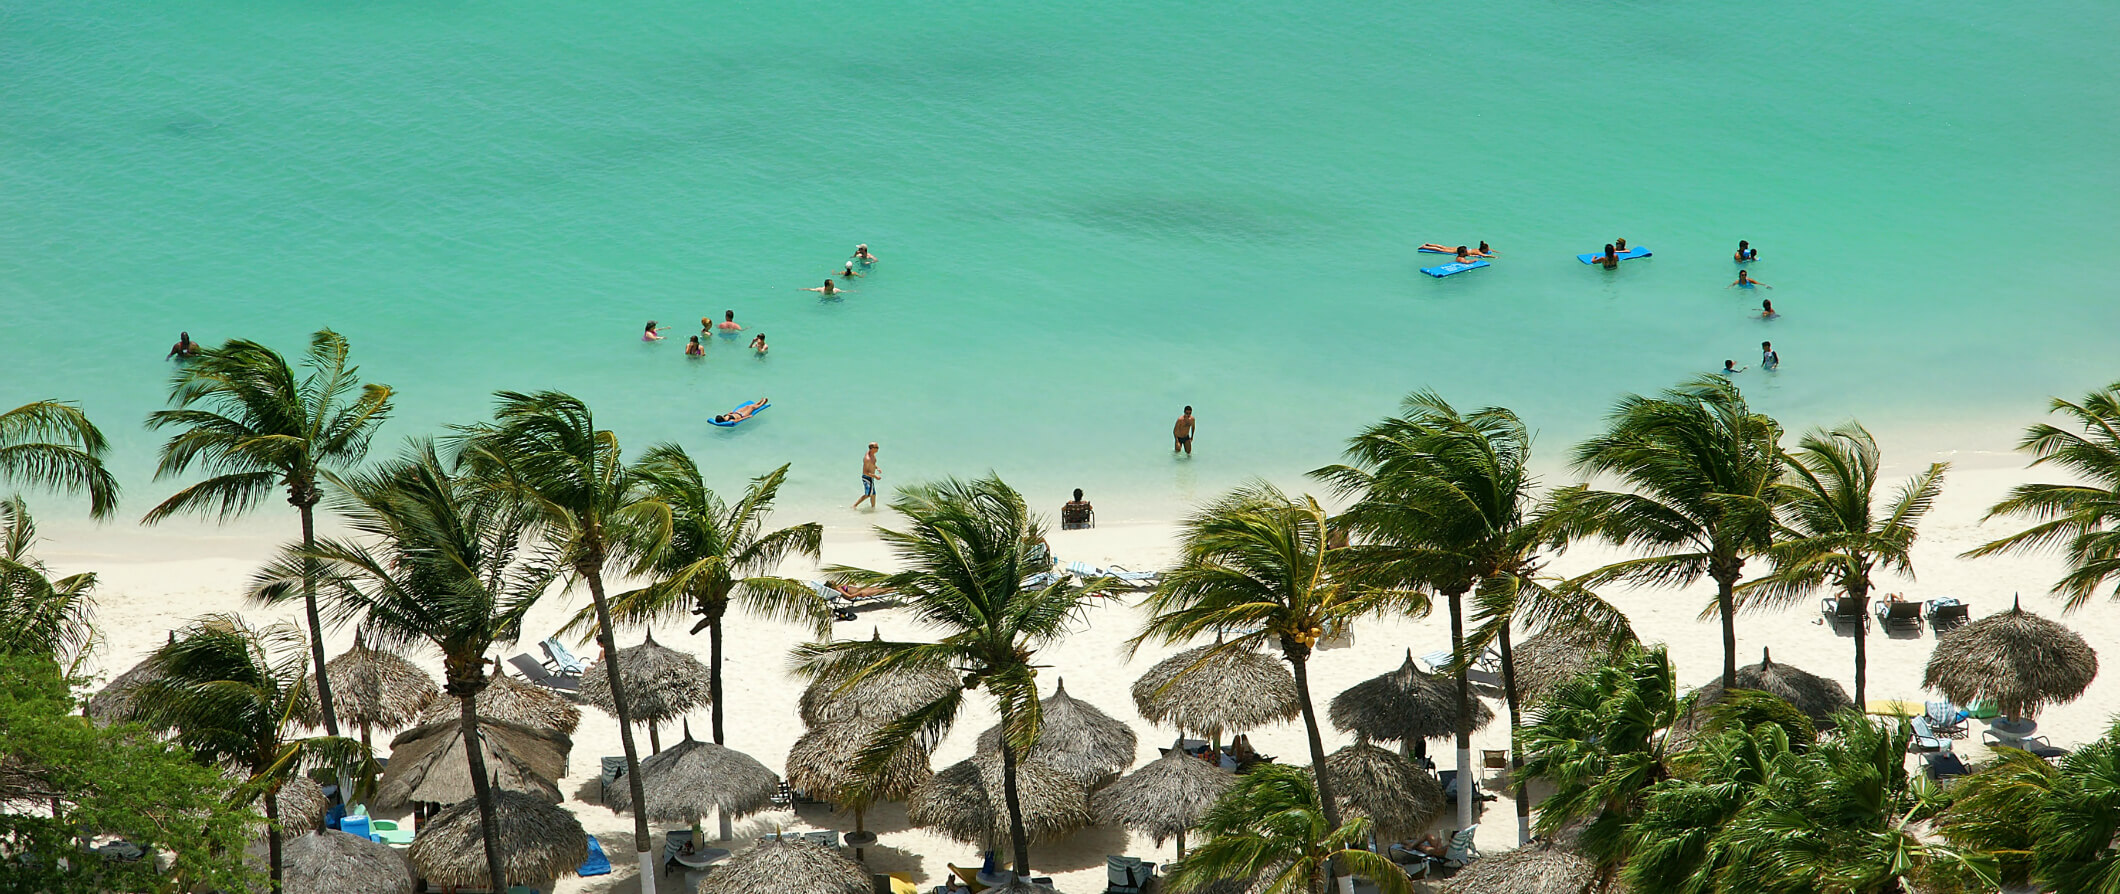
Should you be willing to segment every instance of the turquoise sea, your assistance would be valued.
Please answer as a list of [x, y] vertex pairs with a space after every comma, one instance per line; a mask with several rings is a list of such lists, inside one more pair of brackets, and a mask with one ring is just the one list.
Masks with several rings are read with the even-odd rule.
[[[1465, 6], [1339, 2], [980, 3], [378, 2], [19, 0], [0, 10], [0, 403], [76, 398], [112, 433], [134, 512], [170, 488], [150, 481], [155, 438], [135, 423], [165, 396], [164, 352], [180, 328], [209, 343], [240, 335], [295, 350], [320, 325], [348, 333], [367, 376], [398, 388], [400, 414], [383, 443], [484, 415], [493, 389], [563, 388], [588, 398], [632, 446], [679, 440], [725, 483], [792, 461], [791, 509], [847, 525], [863, 446], [881, 440], [886, 484], [995, 469], [1045, 506], [1084, 486], [1106, 520], [1160, 518], [1253, 474], [1293, 482], [1411, 388], [1434, 387], [1461, 405], [1508, 404], [1538, 428], [1548, 458], [1592, 428], [1618, 393], [1660, 388], [1737, 359], [1748, 395], [1794, 428], [1860, 415], [1897, 455], [2005, 447], [2053, 394], [2075, 395], [2120, 376], [2113, 263], [2120, 221], [2120, 18], [2109, 3], [2064, 0], [2031, 10], [1961, 2], [1730, 4], [1520, 0]], [[697, 363], [682, 356], [693, 320], [729, 309], [773, 346], [764, 360], [719, 337]], [[1492, 267], [1435, 281], [1415, 245], [1487, 240], [1502, 254]], [[882, 260], [840, 300], [809, 293], [860, 241]], [[1619, 235], [1656, 253], [1610, 274], [1574, 260]], [[1738, 238], [1759, 247], [1762, 291], [1728, 290]], [[1182, 404], [1200, 416], [1198, 455], [1174, 461], [1167, 433]], [[763, 394], [775, 407], [733, 431], [708, 427], [706, 417]], [[650, 318], [680, 337], [650, 345], [637, 337]], [[1760, 340], [1774, 340], [1783, 368], [1757, 369]], [[1757, 320], [1761, 297], [1784, 316]]]

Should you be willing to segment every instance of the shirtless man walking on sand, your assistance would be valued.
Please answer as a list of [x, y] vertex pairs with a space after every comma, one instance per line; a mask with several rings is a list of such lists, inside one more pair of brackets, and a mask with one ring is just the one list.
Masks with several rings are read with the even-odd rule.
[[862, 497], [858, 498], [850, 508], [858, 509], [863, 501], [867, 501], [873, 510], [876, 505], [875, 481], [881, 477], [877, 462], [877, 453], [880, 446], [875, 442], [871, 442], [865, 455], [862, 466], [862, 482], [864, 493]]
[[1193, 409], [1190, 405], [1183, 407], [1183, 412], [1174, 425], [1175, 453], [1181, 450], [1188, 456], [1192, 454], [1192, 443], [1196, 421], [1193, 415]]

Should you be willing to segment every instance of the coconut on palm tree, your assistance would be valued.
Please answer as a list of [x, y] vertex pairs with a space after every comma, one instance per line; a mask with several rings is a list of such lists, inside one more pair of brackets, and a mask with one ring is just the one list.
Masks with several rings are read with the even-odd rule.
[[838, 567], [830, 570], [840, 580], [892, 588], [916, 617], [941, 633], [937, 642], [849, 641], [804, 644], [795, 651], [796, 671], [811, 679], [836, 681], [840, 689], [852, 689], [873, 676], [946, 665], [962, 673], [962, 685], [881, 726], [856, 761], [857, 775], [878, 780], [908, 749], [919, 749], [947, 732], [961, 714], [968, 693], [982, 689], [990, 696], [1003, 725], [999, 743], [1003, 795], [1016, 873], [1029, 874], [1029, 844], [1017, 782], [1018, 764], [1038, 741], [1041, 720], [1037, 686], [1037, 651], [1064, 636], [1070, 617], [1092, 589], [1061, 576], [1044, 575], [1036, 550], [1044, 528], [1018, 493], [995, 476], [971, 481], [952, 479], [900, 489], [890, 506], [910, 522], [906, 530], [877, 529], [904, 570], [893, 573]]
[[[813, 522], [767, 531], [764, 524], [789, 468], [786, 464], [756, 479], [733, 507], [707, 487], [694, 461], [677, 445], [661, 445], [650, 449], [633, 468], [644, 498], [660, 509], [627, 530], [628, 550], [638, 558], [634, 573], [651, 578], [650, 585], [614, 596], [610, 610], [617, 623], [645, 623], [689, 613], [700, 617], [692, 632], [707, 631], [709, 639], [709, 688], [712, 742], [724, 745], [723, 642], [725, 620], [732, 603], [768, 619], [809, 623], [821, 637], [830, 630], [831, 614], [821, 597], [804, 584], [769, 573], [790, 556], [817, 557], [822, 527]], [[578, 615], [569, 631], [593, 625], [593, 616]]]
[[[1739, 587], [1741, 604], [1781, 605], [1828, 587], [1854, 603], [1866, 618], [1874, 569], [1912, 575], [1911, 550], [1919, 523], [1939, 495], [1947, 463], [1934, 463], [1904, 484], [1880, 507], [1875, 494], [1882, 454], [1870, 432], [1852, 422], [1831, 430], [1814, 430], [1805, 434], [1785, 465], [1783, 480], [1776, 485], [1783, 521], [1777, 543], [1770, 549], [1771, 573]], [[1866, 624], [1854, 626], [1854, 703], [1863, 704], [1866, 686]]]
[[88, 493], [92, 518], [105, 519], [115, 512], [119, 486], [100, 460], [108, 446], [104, 436], [79, 408], [68, 402], [48, 400], [32, 402], [0, 414], [0, 480], [14, 479], [34, 487]]
[[92, 573], [80, 573], [56, 579], [51, 578], [45, 565], [30, 553], [36, 541], [36, 527], [24, 501], [18, 496], [0, 500], [0, 653], [33, 654], [50, 658], [63, 669], [72, 669], [91, 648], [95, 638], [89, 619], [96, 576]]
[[[182, 366], [171, 381], [171, 408], [149, 414], [148, 428], [177, 430], [161, 448], [156, 479], [180, 475], [199, 465], [211, 476], [178, 491], [148, 512], [142, 522], [151, 525], [180, 513], [200, 513], [226, 520], [245, 514], [278, 488], [298, 513], [303, 548], [315, 544], [315, 511], [325, 471], [348, 469], [362, 461], [372, 436], [391, 408], [389, 386], [358, 381], [358, 368], [348, 364], [349, 345], [343, 337], [326, 328], [313, 334], [299, 374], [278, 352], [250, 340], [232, 340]], [[327, 733], [338, 736], [338, 724], [324, 667], [326, 659], [312, 567], [301, 586], [321, 716]]]
[[1553, 496], [1556, 536], [1566, 539], [1594, 536], [1621, 547], [1643, 550], [1651, 555], [1614, 563], [1579, 579], [1590, 586], [1619, 581], [1662, 586], [1685, 585], [1706, 576], [1718, 586], [1715, 603], [1702, 614], [1718, 616], [1722, 627], [1725, 687], [1736, 687], [1736, 589], [1747, 559], [1766, 554], [1775, 539], [1774, 514], [1784, 460], [1778, 422], [1751, 410], [1734, 384], [1724, 377], [1707, 376], [1652, 397], [1629, 395], [1613, 411], [1606, 431], [1577, 446], [1575, 466], [1592, 474], [1612, 474], [1629, 488], [1622, 491], [1592, 490], [1587, 483], [1562, 489]]
[[[366, 474], [333, 479], [343, 497], [334, 503], [357, 538], [320, 540], [312, 550], [293, 552], [261, 573], [257, 592], [265, 597], [299, 585], [305, 569], [316, 565], [336, 586], [330, 592], [334, 620], [359, 620], [372, 638], [384, 645], [430, 644], [443, 655], [445, 691], [460, 704], [461, 741], [481, 742], [477, 697], [488, 686], [485, 658], [494, 647], [519, 639], [523, 617], [564, 570], [552, 550], [521, 548], [527, 519], [506, 505], [476, 500], [470, 487], [444, 467], [431, 442], [417, 444], [405, 457]], [[491, 787], [481, 747], [466, 747], [467, 768], [481, 815], [488, 867], [497, 888], [505, 886]]]
[[[498, 393], [494, 421], [462, 429], [460, 458], [487, 497], [522, 513], [531, 521], [533, 536], [558, 556], [563, 568], [588, 587], [596, 622], [596, 638], [605, 656], [617, 655], [618, 649], [603, 574], [624, 548], [622, 533], [632, 519], [654, 511], [643, 502], [623, 461], [621, 444], [614, 432], [597, 428], [589, 405], [568, 394], [547, 391], [532, 394], [504, 391]], [[626, 779], [635, 803], [644, 801], [630, 703], [617, 662], [604, 661], [626, 766]], [[645, 894], [654, 894], [654, 845], [646, 816], [636, 812], [634, 823], [636, 857]]]
[[263, 797], [269, 822], [268, 849], [273, 892], [280, 891], [283, 870], [282, 829], [278, 795], [282, 787], [303, 770], [317, 766], [345, 766], [369, 758], [357, 740], [333, 736], [297, 737], [292, 733], [313, 718], [303, 631], [287, 623], [255, 628], [234, 615], [208, 615], [187, 626], [151, 657], [158, 676], [140, 685], [131, 704], [131, 718], [151, 728], [170, 733], [175, 743], [203, 762], [240, 772], [246, 779], [238, 791], [242, 804]]
[[2030, 427], [2017, 448], [2034, 456], [2031, 466], [2054, 465], [2071, 472], [2080, 480], [2075, 483], [2031, 483], [2014, 486], [2006, 498], [1992, 507], [1984, 520], [2006, 517], [2031, 519], [2033, 526], [1965, 553], [1969, 557], [2062, 548], [2070, 569], [2052, 588], [2070, 611], [2088, 602], [2102, 585], [2113, 584], [2112, 598], [2120, 598], [2120, 381], [2073, 401], [2055, 398], [2050, 409], [2068, 419], [2068, 427], [2042, 423]]
[[1361, 618], [1393, 610], [1418, 611], [1426, 602], [1410, 591], [1357, 586], [1345, 576], [1349, 548], [1333, 546], [1325, 510], [1313, 497], [1293, 498], [1262, 482], [1243, 486], [1202, 509], [1185, 522], [1179, 563], [1142, 605], [1150, 616], [1142, 632], [1128, 642], [1135, 649], [1147, 642], [1177, 643], [1211, 635], [1220, 637], [1220, 650], [1247, 650], [1276, 645], [1292, 669], [1327, 828], [1339, 828], [1339, 812], [1324, 770], [1326, 755], [1309, 682], [1308, 660], [1327, 629], [1339, 630]]
[[1190, 852], [1182, 865], [1167, 877], [1166, 886], [1177, 894], [1208, 890], [1230, 880], [1249, 880], [1252, 894], [1325, 894], [1329, 866], [1337, 862], [1355, 875], [1365, 876], [1385, 894], [1410, 894], [1412, 887], [1404, 870], [1367, 847], [1371, 836], [1371, 821], [1358, 817], [1337, 825], [1329, 820], [1313, 775], [1298, 767], [1265, 763], [1242, 775], [1201, 820], [1200, 828], [1208, 840]]
[[[1457, 702], [1456, 747], [1460, 777], [1471, 778], [1472, 697], [1467, 671], [1489, 641], [1499, 644], [1512, 735], [1512, 766], [1521, 769], [1521, 753], [1513, 745], [1522, 714], [1514, 681], [1511, 627], [1516, 620], [1559, 621], [1571, 629], [1594, 630], [1615, 643], [1632, 635], [1623, 615], [1579, 586], [1554, 591], [1539, 577], [1540, 549], [1549, 538], [1533, 495], [1535, 481], [1528, 468], [1532, 437], [1519, 418], [1506, 408], [1485, 408], [1464, 415], [1434, 392], [1418, 392], [1405, 398], [1401, 414], [1371, 426], [1352, 439], [1346, 453], [1353, 463], [1327, 467], [1313, 472], [1356, 500], [1337, 520], [1354, 539], [1348, 555], [1355, 574], [1384, 587], [1431, 588], [1446, 597], [1449, 608]], [[1468, 638], [1464, 596], [1478, 591], [1485, 625], [1478, 637]], [[1518, 799], [1520, 838], [1529, 840], [1528, 803]], [[1458, 826], [1471, 825], [1472, 798], [1460, 798]]]

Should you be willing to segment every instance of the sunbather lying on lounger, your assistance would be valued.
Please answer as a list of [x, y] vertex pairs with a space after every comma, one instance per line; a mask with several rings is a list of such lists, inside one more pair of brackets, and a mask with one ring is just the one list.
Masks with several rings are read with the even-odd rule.
[[830, 584], [830, 588], [851, 599], [862, 599], [878, 597], [890, 593], [890, 588], [882, 586], [859, 586], [848, 584]]

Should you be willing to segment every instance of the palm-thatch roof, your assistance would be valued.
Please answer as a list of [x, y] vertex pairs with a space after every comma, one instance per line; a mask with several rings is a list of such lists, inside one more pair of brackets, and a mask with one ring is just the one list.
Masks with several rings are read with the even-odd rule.
[[1610, 642], [1602, 642], [1595, 636], [1573, 628], [1555, 627], [1526, 638], [1514, 644], [1511, 656], [1518, 696], [1523, 705], [1541, 703], [1563, 684], [1610, 662], [1616, 654]]
[[[780, 778], [759, 761], [733, 749], [694, 739], [687, 725], [683, 741], [639, 763], [648, 816], [656, 821], [689, 822], [718, 810], [732, 817], [755, 813], [768, 807], [779, 791]], [[633, 810], [631, 786], [614, 786], [605, 793], [605, 802], [615, 813]]]
[[1447, 804], [1444, 790], [1437, 778], [1397, 753], [1373, 745], [1357, 743], [1335, 751], [1326, 758], [1326, 769], [1336, 800], [1344, 812], [1369, 817], [1380, 840], [1392, 840], [1421, 829], [1442, 815]]
[[334, 829], [288, 837], [283, 846], [283, 887], [290, 894], [413, 894], [416, 880], [405, 854], [396, 848]]
[[[378, 807], [393, 808], [414, 801], [449, 804], [471, 799], [474, 794], [460, 721], [453, 719], [418, 725], [393, 739], [391, 760], [380, 780], [373, 801]], [[481, 719], [479, 730], [484, 763], [490, 781], [497, 789], [529, 793], [552, 804], [562, 800], [555, 781], [566, 775], [571, 742], [566, 735], [549, 729]]]
[[98, 724], [107, 725], [127, 720], [131, 716], [133, 694], [138, 687], [159, 677], [160, 673], [151, 655], [111, 680], [88, 700], [83, 713]]
[[1295, 719], [1301, 714], [1293, 676], [1280, 660], [1246, 647], [1228, 647], [1218, 643], [1188, 649], [1155, 664], [1134, 683], [1131, 693], [1141, 717], [1155, 723], [1168, 723], [1180, 730], [1216, 738], [1226, 731], [1243, 731]]
[[842, 722], [816, 727], [797, 739], [786, 760], [786, 780], [798, 792], [848, 808], [862, 807], [875, 801], [895, 801], [907, 798], [933, 775], [925, 748], [907, 748], [874, 780], [867, 780], [854, 770], [859, 753], [868, 746], [873, 731], [859, 724]]
[[[1134, 762], [1137, 737], [1129, 727], [1090, 704], [1067, 695], [1061, 679], [1052, 695], [1040, 698], [1041, 722], [1037, 739], [1028, 757], [1036, 757], [1079, 780], [1083, 785], [1094, 788], [1108, 783]], [[980, 750], [998, 754], [1001, 738], [1001, 727], [998, 723], [981, 734], [977, 743]]]
[[[423, 670], [397, 654], [371, 648], [358, 635], [352, 648], [326, 662], [325, 675], [332, 691], [335, 714], [340, 723], [363, 728], [396, 729], [413, 721], [428, 701], [439, 692], [435, 680]], [[309, 685], [312, 700], [318, 696], [312, 680]]]
[[[481, 720], [496, 719], [527, 726], [551, 729], [571, 736], [579, 726], [581, 709], [556, 692], [507, 676], [496, 663], [487, 687], [476, 697], [476, 708]], [[459, 699], [440, 692], [421, 712], [418, 722], [422, 724], [455, 719], [461, 716]]]
[[[498, 852], [509, 883], [540, 883], [573, 873], [587, 857], [587, 836], [581, 824], [566, 810], [521, 792], [495, 791], [494, 796]], [[407, 854], [414, 868], [431, 886], [490, 887], [478, 804], [468, 799], [444, 809], [420, 828]]]
[[1588, 894], [1597, 883], [1597, 868], [1595, 862], [1574, 849], [1549, 841], [1536, 841], [1508, 851], [1484, 855], [1454, 875], [1445, 887], [1451, 894], [1493, 894], [1498, 891], [1513, 894]]
[[737, 853], [718, 865], [697, 886], [697, 894], [871, 894], [871, 874], [859, 864], [820, 844], [805, 840], [789, 838], [762, 841], [754, 847]]
[[[1329, 717], [1334, 727], [1373, 741], [1413, 742], [1456, 735], [1457, 691], [1455, 679], [1423, 673], [1415, 664], [1409, 649], [1404, 663], [1399, 669], [1359, 683], [1335, 696], [1329, 706]], [[1483, 727], [1493, 719], [1493, 712], [1476, 697], [1472, 699], [1474, 730]]]
[[1940, 637], [1925, 670], [1924, 685], [1940, 691], [1959, 704], [1991, 700], [2006, 718], [2021, 718], [2034, 715], [2044, 706], [2069, 702], [2081, 695], [2096, 676], [2098, 665], [2095, 651], [2081, 636], [2058, 623], [2023, 610], [2020, 602], [2008, 610], [1961, 626]]
[[[940, 771], [914, 793], [908, 804], [908, 819], [916, 826], [930, 827], [951, 839], [973, 844], [991, 845], [1008, 839], [1008, 816], [1003, 800], [1002, 762], [997, 755], [981, 754]], [[1087, 826], [1090, 818], [1084, 789], [1076, 778], [1034, 757], [1017, 763], [1018, 792], [1026, 833], [1032, 842], [1052, 841]]]
[[[628, 698], [629, 715], [637, 722], [656, 723], [679, 718], [691, 710], [708, 703], [711, 674], [708, 667], [690, 654], [666, 647], [654, 641], [650, 632], [641, 645], [619, 649], [616, 660]], [[616, 711], [607, 671], [599, 661], [583, 671], [579, 694], [583, 701], [615, 715]]]
[[[1780, 697], [1816, 722], [1830, 723], [1832, 716], [1838, 712], [1854, 707], [1852, 699], [1840, 682], [1813, 674], [1791, 665], [1774, 662], [1768, 649], [1762, 649], [1762, 662], [1741, 667], [1735, 672], [1738, 688], [1762, 691]], [[1696, 708], [1704, 708], [1717, 702], [1723, 697], [1724, 689], [1719, 678], [1695, 690]]]
[[1150, 834], [1158, 845], [1195, 827], [1234, 781], [1235, 776], [1188, 754], [1180, 749], [1174, 748], [1095, 794], [1091, 800], [1091, 812], [1098, 823], [1116, 825]]
[[[851, 683], [839, 678], [821, 678], [813, 680], [806, 686], [799, 699], [800, 717], [807, 726], [816, 727], [830, 723], [855, 722], [877, 726], [899, 719], [957, 689], [962, 685], [959, 675], [946, 665], [937, 664], [923, 667], [904, 668], [876, 674]], [[871, 637], [880, 641], [880, 632]]]
[[287, 835], [291, 836], [305, 830], [321, 828], [328, 808], [326, 798], [320, 785], [306, 776], [296, 775], [282, 785], [276, 796], [280, 822]]

